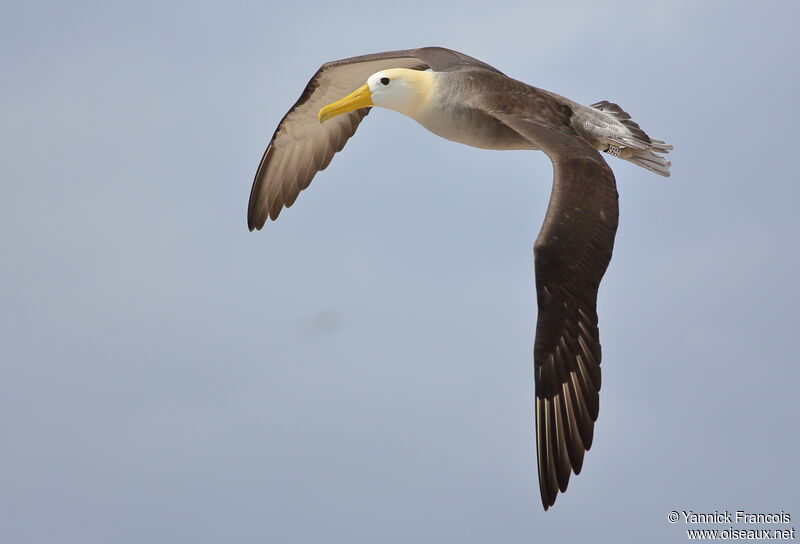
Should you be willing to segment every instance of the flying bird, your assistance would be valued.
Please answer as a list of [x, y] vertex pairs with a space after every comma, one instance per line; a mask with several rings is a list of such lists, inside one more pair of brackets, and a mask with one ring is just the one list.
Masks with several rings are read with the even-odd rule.
[[267, 219], [276, 220], [283, 208], [292, 206], [300, 192], [307, 188], [317, 172], [326, 168], [336, 152], [340, 151], [373, 106], [401, 112], [443, 138], [478, 148], [498, 150], [541, 150], [552, 160], [554, 175], [552, 191], [544, 222], [533, 248], [538, 309], [534, 346], [535, 408], [537, 461], [541, 498], [545, 511], [554, 504], [559, 491], [566, 491], [571, 473], [580, 474], [585, 452], [591, 448], [599, 407], [601, 349], [596, 304], [599, 285], [611, 258], [618, 221], [618, 197], [614, 175], [600, 152], [629, 161], [666, 177], [672, 164], [662, 156], [673, 147], [649, 136], [616, 104], [605, 101], [586, 106], [508, 77], [494, 67], [459, 52], [437, 46], [364, 55], [326, 63], [312, 77], [299, 99], [279, 123], [257, 169], [248, 206], [248, 229], [262, 229]]

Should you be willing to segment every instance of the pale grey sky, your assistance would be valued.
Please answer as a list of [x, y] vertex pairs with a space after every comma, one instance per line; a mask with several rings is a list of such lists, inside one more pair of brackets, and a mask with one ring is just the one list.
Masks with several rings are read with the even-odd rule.
[[[793, 2], [524, 2], [442, 4], [411, 1], [401, 3], [177, 2], [7, 2], [0, 20], [0, 246], [4, 263], [0, 270], [0, 541], [11, 543], [267, 542], [286, 543], [684, 542], [686, 525], [666, 522], [669, 510], [789, 511], [799, 527], [797, 385], [798, 266], [797, 165], [799, 9]], [[667, 180], [622, 161], [612, 161], [621, 195], [621, 218], [614, 258], [600, 289], [599, 316], [604, 352], [600, 420], [582, 473], [547, 514], [539, 501], [533, 429], [532, 340], [536, 314], [531, 251], [550, 193], [551, 165], [542, 153], [481, 151], [441, 140], [393, 112], [375, 110], [332, 164], [277, 222], [249, 234], [245, 214], [252, 176], [275, 126], [321, 62], [364, 53], [426, 45], [445, 45], [486, 61], [514, 77], [587, 104], [604, 98], [621, 104], [650, 134], [674, 143], [673, 176]]]

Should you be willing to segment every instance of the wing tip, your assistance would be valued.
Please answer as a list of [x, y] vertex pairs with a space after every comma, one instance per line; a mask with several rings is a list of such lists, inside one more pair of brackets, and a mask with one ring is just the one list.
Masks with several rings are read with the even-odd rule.
[[248, 207], [247, 220], [247, 226], [249, 231], [251, 232], [255, 230], [261, 230], [265, 222], [265, 218], [261, 217], [261, 215], [254, 205], [255, 200], [251, 197], [250, 204]]
[[258, 214], [254, 211], [252, 211], [248, 213], [247, 222], [247, 227], [250, 232], [254, 231], [260, 231], [264, 227], [269, 216], [268, 214], [262, 215], [263, 214]]

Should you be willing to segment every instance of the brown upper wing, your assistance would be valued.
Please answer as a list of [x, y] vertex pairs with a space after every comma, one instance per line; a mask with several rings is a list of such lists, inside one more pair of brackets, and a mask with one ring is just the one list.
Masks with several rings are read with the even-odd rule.
[[250, 230], [261, 229], [268, 218], [276, 219], [284, 207], [290, 207], [303, 189], [307, 188], [316, 173], [326, 168], [336, 152], [340, 151], [355, 132], [360, 122], [369, 111], [368, 107], [338, 116], [321, 125], [316, 114], [324, 106], [347, 95], [365, 82], [370, 75], [383, 69], [404, 68], [421, 70], [450, 71], [465, 69], [500, 72], [490, 66], [459, 52], [437, 47], [423, 48], [379, 53], [344, 59], [324, 64], [311, 79], [299, 99], [280, 122], [264, 154], [254, 179], [248, 209], [248, 226]]
[[483, 97], [479, 102], [483, 109], [534, 143], [550, 157], [554, 168], [553, 188], [543, 226], [534, 245], [538, 314], [534, 350], [536, 433], [538, 468], [541, 496], [545, 510], [553, 505], [559, 490], [566, 491], [571, 472], [580, 473], [585, 451], [591, 447], [594, 423], [598, 417], [599, 403], [601, 351], [596, 304], [599, 285], [611, 258], [618, 219], [618, 197], [613, 173], [597, 151], [569, 127], [570, 108], [533, 88], [528, 88], [529, 100], [521, 100], [519, 95], [510, 100], [505, 96]]

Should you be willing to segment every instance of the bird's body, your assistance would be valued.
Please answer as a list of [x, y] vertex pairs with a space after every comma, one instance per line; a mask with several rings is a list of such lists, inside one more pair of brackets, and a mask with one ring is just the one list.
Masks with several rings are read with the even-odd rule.
[[474, 107], [464, 98], [478, 96], [485, 85], [487, 79], [497, 79], [495, 83], [508, 84], [514, 80], [488, 72], [459, 72], [417, 72], [425, 79], [429, 80], [429, 95], [423, 105], [417, 110], [406, 114], [431, 132], [443, 138], [477, 148], [493, 150], [526, 150], [537, 149], [532, 142], [481, 109]]
[[571, 472], [578, 474], [593, 438], [593, 425], [598, 416], [601, 354], [596, 309], [597, 289], [611, 257], [618, 218], [618, 201], [614, 175], [598, 151], [604, 151], [666, 176], [670, 165], [659, 153], [667, 153], [672, 147], [650, 137], [617, 105], [603, 100], [588, 107], [505, 76], [495, 68], [463, 54], [443, 48], [426, 48], [367, 55], [324, 64], [312, 79], [301, 97], [280, 123], [262, 159], [252, 189], [248, 213], [249, 229], [261, 229], [268, 218], [276, 219], [283, 207], [290, 207], [318, 170], [323, 170], [373, 106], [395, 110], [415, 120], [430, 131], [446, 139], [479, 148], [497, 150], [543, 150], [554, 165], [554, 185], [544, 223], [534, 246], [537, 294], [539, 310], [534, 347], [536, 435], [540, 489], [545, 510], [554, 503], [558, 491], [566, 491]]

